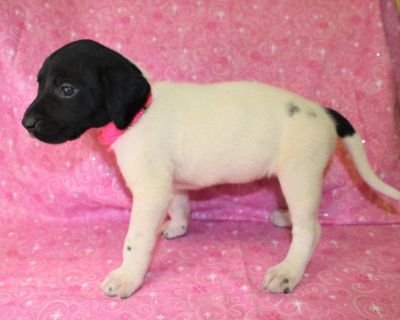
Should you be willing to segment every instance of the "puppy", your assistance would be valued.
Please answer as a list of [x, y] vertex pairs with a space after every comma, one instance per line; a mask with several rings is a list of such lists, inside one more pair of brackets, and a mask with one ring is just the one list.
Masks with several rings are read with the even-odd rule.
[[[266, 271], [264, 286], [268, 291], [286, 294], [295, 288], [302, 276], [320, 236], [318, 217], [324, 169], [335, 148], [337, 136], [341, 137], [360, 174], [371, 187], [395, 199], [400, 199], [400, 192], [381, 181], [370, 167], [359, 136], [349, 122], [340, 114], [287, 91], [256, 82], [230, 82], [211, 84], [200, 84], [156, 82], [151, 86], [138, 68], [118, 53], [91, 40], [80, 40], [62, 47], [47, 58], [38, 74], [39, 91], [36, 98], [26, 111], [22, 123], [31, 135], [44, 142], [57, 144], [77, 138], [89, 128], [101, 128], [111, 123], [124, 132], [111, 147], [115, 153], [119, 167], [128, 186], [134, 195], [132, 216], [123, 249], [123, 261], [120, 267], [109, 274], [100, 287], [109, 296], [128, 297], [141, 286], [148, 268], [159, 231], [167, 238], [174, 238], [186, 233], [191, 211], [187, 191], [225, 183], [242, 183], [277, 175], [288, 205], [288, 212], [280, 212], [272, 214], [272, 221], [278, 226], [292, 226], [292, 242], [284, 261]], [[135, 124], [131, 125], [132, 120], [145, 106], [151, 97], [151, 105]], [[163, 222], [168, 211], [170, 220]]]

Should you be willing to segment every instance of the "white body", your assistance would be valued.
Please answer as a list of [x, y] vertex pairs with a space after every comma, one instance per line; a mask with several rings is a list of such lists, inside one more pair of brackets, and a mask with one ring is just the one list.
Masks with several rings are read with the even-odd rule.
[[[287, 257], [278, 265], [269, 269], [265, 277], [264, 286], [272, 292], [290, 292], [296, 285], [302, 276], [320, 235], [320, 227], [317, 217], [320, 200], [323, 172], [336, 144], [337, 134], [334, 122], [326, 110], [317, 104], [287, 91], [255, 82], [231, 82], [206, 85], [184, 84], [160, 82], [152, 85], [152, 104], [139, 121], [114, 143], [113, 147], [122, 173], [134, 197], [131, 224], [125, 241], [122, 266], [109, 274], [101, 288], [110, 295], [128, 296], [141, 285], [151, 259], [151, 253], [161, 227], [165, 237], [170, 238], [182, 235], [186, 232], [190, 209], [186, 191], [224, 183], [243, 183], [271, 176], [277, 176], [288, 204], [290, 214], [279, 212], [272, 215], [272, 222], [282, 226], [292, 225], [293, 238]], [[358, 134], [344, 139], [361, 174], [369, 184], [390, 196], [400, 199], [400, 193], [378, 179], [369, 166]], [[160, 227], [168, 211], [171, 218]]]

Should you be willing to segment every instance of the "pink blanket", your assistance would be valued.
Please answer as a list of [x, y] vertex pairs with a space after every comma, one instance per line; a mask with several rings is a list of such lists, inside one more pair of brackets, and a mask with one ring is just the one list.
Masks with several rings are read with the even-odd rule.
[[[395, 121], [396, 78], [400, 75], [400, 58], [399, 24], [394, 2], [390, 0], [285, 1], [275, 0], [210, 0], [98, 1], [88, 0], [44, 1], [11, 0], [0, 2], [0, 190], [0, 232], [2, 262], [0, 266], [0, 312], [2, 319], [231, 319], [314, 319], [400, 318], [398, 287], [400, 283], [398, 226], [361, 226], [367, 224], [392, 224], [400, 222], [399, 204], [375, 193], [362, 183], [340, 144], [326, 174], [320, 218], [324, 224], [361, 224], [358, 226], [326, 226], [323, 240], [312, 261], [308, 275], [292, 295], [276, 296], [260, 290], [262, 274], [282, 257], [288, 247], [289, 235], [287, 230], [274, 229], [265, 223], [271, 211], [284, 204], [277, 181], [262, 181], [242, 186], [221, 186], [191, 194], [195, 219], [202, 220], [194, 223], [187, 237], [171, 242], [161, 241], [146, 284], [137, 295], [124, 302], [103, 297], [97, 286], [110, 269], [118, 264], [131, 201], [112, 156], [98, 145], [90, 132], [79, 140], [56, 146], [47, 145], [30, 138], [20, 124], [22, 114], [36, 94], [36, 74], [45, 57], [67, 42], [82, 38], [92, 38], [119, 51], [145, 69], [151, 81], [163, 80], [206, 82], [240, 79], [263, 81], [288, 89], [346, 114], [365, 141], [365, 147], [373, 167], [386, 182], [400, 189], [400, 130]], [[209, 223], [203, 220], [231, 220]]]

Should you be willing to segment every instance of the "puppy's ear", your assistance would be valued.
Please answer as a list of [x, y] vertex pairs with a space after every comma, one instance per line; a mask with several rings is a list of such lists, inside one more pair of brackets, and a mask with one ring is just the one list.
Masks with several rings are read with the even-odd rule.
[[119, 130], [128, 127], [136, 113], [137, 113], [144, 107], [150, 93], [151, 89], [148, 82], [137, 67], [128, 61], [122, 61], [122, 62], [110, 67], [106, 69], [102, 77], [105, 88], [105, 96], [107, 108], [111, 119]]

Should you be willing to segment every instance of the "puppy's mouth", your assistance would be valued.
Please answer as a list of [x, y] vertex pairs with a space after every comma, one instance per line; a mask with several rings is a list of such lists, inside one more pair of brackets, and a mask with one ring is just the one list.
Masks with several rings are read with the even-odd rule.
[[30, 135], [31, 136], [43, 142], [51, 144], [60, 144], [70, 140], [76, 139], [80, 134], [75, 133], [73, 129], [65, 127], [61, 127], [54, 123], [42, 119], [35, 122], [34, 126], [25, 126]]

